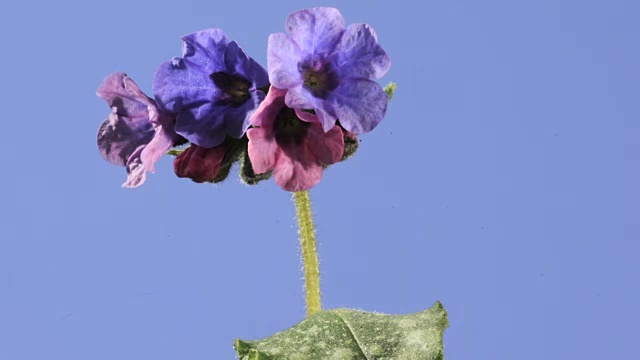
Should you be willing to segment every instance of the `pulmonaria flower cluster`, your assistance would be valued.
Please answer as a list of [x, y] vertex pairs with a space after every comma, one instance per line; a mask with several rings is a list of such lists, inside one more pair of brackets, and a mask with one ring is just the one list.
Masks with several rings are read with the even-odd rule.
[[286, 32], [269, 35], [267, 50], [267, 71], [249, 56], [220, 29], [208, 29], [184, 36], [182, 56], [160, 64], [153, 80], [153, 98], [145, 96], [135, 83], [123, 73], [115, 73], [106, 78], [98, 90], [98, 95], [108, 102], [113, 111], [100, 128], [98, 135], [98, 147], [104, 159], [127, 168], [128, 176], [125, 187], [135, 187], [144, 183], [146, 171], [153, 172], [155, 162], [173, 147], [189, 143], [186, 149], [177, 148], [169, 152], [175, 155], [174, 170], [179, 177], [189, 178], [196, 182], [218, 182], [225, 179], [232, 165], [240, 160], [241, 176], [246, 183], [253, 184], [272, 175], [279, 186], [288, 191], [300, 191], [309, 189], [321, 180], [323, 169], [350, 156], [358, 146], [356, 136], [373, 130], [385, 115], [389, 96], [375, 80], [385, 75], [390, 66], [390, 60], [379, 44], [375, 32], [368, 24], [355, 24], [345, 27], [344, 17], [335, 8], [312, 8], [291, 13], [285, 23]]

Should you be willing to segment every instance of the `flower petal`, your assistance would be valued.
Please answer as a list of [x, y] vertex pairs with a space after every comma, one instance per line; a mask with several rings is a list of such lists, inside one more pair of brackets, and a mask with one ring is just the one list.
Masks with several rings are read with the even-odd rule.
[[285, 34], [281, 33], [270, 34], [268, 39], [267, 58], [267, 62], [268, 74], [271, 85], [283, 89], [288, 89], [302, 84], [302, 78], [297, 66], [302, 57], [299, 47]]
[[226, 136], [225, 127], [225, 113], [229, 108], [225, 106], [220, 106], [210, 103], [206, 103], [195, 107], [184, 109], [176, 116], [176, 122], [175, 131], [184, 137], [192, 143], [205, 148], [211, 148], [220, 144]]
[[327, 109], [334, 112], [331, 104], [325, 101], [324, 100], [322, 107], [316, 108], [315, 110], [322, 125], [325, 132], [327, 132], [335, 125], [337, 118], [330, 113]]
[[322, 164], [329, 165], [336, 163], [342, 158], [344, 151], [344, 137], [342, 131], [339, 126], [335, 126], [327, 132], [325, 133], [319, 123], [313, 123], [308, 130], [306, 141], [306, 145], [309, 149]]
[[370, 131], [375, 128], [385, 115], [388, 101], [387, 95], [379, 84], [371, 80], [359, 79], [344, 79], [336, 90], [332, 92], [326, 102], [330, 104], [341, 124], [345, 129], [356, 134], [361, 134]]
[[[142, 163], [147, 170], [152, 173], [155, 172], [155, 164], [173, 145], [177, 141], [179, 137], [175, 132], [172, 117], [165, 113], [161, 113], [159, 122], [164, 123], [163, 125], [157, 125], [155, 135], [153, 138], [142, 151], [141, 158]], [[165, 120], [165, 118], [169, 118], [169, 120]]]
[[296, 109], [312, 109], [316, 108], [320, 106], [322, 100], [313, 96], [308, 90], [301, 86], [296, 86], [288, 90], [285, 97], [285, 102], [288, 107]]
[[128, 77], [124, 72], [116, 72], [106, 77], [98, 88], [96, 94], [107, 102], [117, 115], [127, 117], [134, 119], [144, 120], [149, 118], [147, 108], [150, 103], [149, 98], [143, 94], [135, 82]]
[[250, 121], [251, 125], [272, 129], [276, 117], [284, 105], [284, 98], [287, 90], [278, 88], [274, 86], [271, 86], [268, 93], [257, 109], [252, 115]]
[[303, 121], [311, 123], [316, 123], [320, 124], [321, 123], [317, 115], [306, 111], [304, 111], [301, 109], [295, 109], [295, 113], [298, 118]]
[[128, 172], [127, 180], [123, 183], [122, 187], [129, 188], [133, 188], [137, 187], [141, 185], [145, 182], [146, 178], [146, 169], [141, 160], [141, 154], [143, 150], [144, 146], [140, 146], [135, 150], [127, 160], [126, 166], [127, 174]]
[[[288, 107], [296, 109], [296, 113], [300, 119], [308, 122], [319, 121], [322, 125], [325, 132], [330, 130], [335, 125], [337, 118], [331, 114], [333, 110], [331, 103], [315, 97], [305, 89], [302, 87], [296, 87], [288, 91], [285, 97], [285, 102]], [[298, 111], [300, 109], [313, 109], [318, 117], [311, 120], [306, 119], [310, 117], [306, 113]]]
[[297, 191], [307, 190], [317, 184], [322, 179], [322, 167], [315, 156], [306, 146], [301, 145], [294, 148], [290, 148], [280, 152], [274, 170], [274, 175], [276, 183], [285, 190], [294, 192]]
[[238, 75], [255, 84], [257, 88], [261, 88], [269, 84], [268, 74], [265, 69], [251, 58], [246, 55], [246, 54], [235, 41], [230, 41], [226, 48], [224, 55], [225, 66], [228, 73]]
[[198, 67], [193, 66], [179, 58], [174, 58], [173, 60], [161, 64], [155, 74], [153, 82], [153, 89], [156, 100], [160, 108], [168, 112], [174, 113], [178, 113], [187, 107], [197, 105], [203, 102], [210, 102], [222, 96], [222, 92], [215, 86], [209, 76], [211, 74], [205, 72]]
[[203, 30], [186, 35], [182, 37], [183, 42], [183, 53], [182, 58], [191, 65], [196, 67], [207, 75], [217, 71], [221, 71], [225, 68], [224, 59], [224, 55], [227, 45], [227, 40], [226, 35], [221, 29], [214, 28]]
[[277, 144], [271, 127], [266, 128], [252, 128], [247, 131], [247, 136], [249, 140], [248, 147], [248, 153], [253, 169], [256, 174], [262, 174], [270, 171], [274, 169], [279, 153], [281, 152]]
[[336, 8], [324, 7], [318, 7], [294, 12], [287, 17], [285, 27], [292, 40], [297, 44], [305, 56], [315, 57], [327, 55], [334, 50], [345, 28], [345, 21], [342, 15]]
[[231, 136], [237, 139], [242, 137], [250, 126], [250, 119], [265, 97], [264, 92], [257, 90], [251, 93], [251, 98], [239, 107], [228, 107], [224, 118], [226, 132]]
[[98, 131], [97, 138], [97, 146], [99, 151], [103, 158], [114, 165], [125, 166], [129, 158], [138, 147], [145, 145], [150, 142], [154, 135], [153, 126], [149, 121], [141, 118], [132, 118], [118, 115], [114, 110], [101, 125]]
[[333, 53], [332, 60], [341, 74], [341, 78], [354, 78], [377, 79], [385, 75], [391, 65], [391, 61], [385, 52], [378, 43], [377, 37], [373, 28], [366, 24], [351, 24], [347, 28], [336, 48], [335, 52]]

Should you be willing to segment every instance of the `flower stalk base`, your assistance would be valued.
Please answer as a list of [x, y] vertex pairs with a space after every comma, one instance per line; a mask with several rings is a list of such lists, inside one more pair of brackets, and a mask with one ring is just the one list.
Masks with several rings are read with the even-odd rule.
[[307, 313], [308, 318], [317, 312], [321, 311], [321, 295], [320, 290], [319, 267], [316, 245], [315, 233], [312, 214], [310, 198], [307, 190], [295, 192], [294, 194], [299, 230], [303, 263], [305, 276], [305, 294]]

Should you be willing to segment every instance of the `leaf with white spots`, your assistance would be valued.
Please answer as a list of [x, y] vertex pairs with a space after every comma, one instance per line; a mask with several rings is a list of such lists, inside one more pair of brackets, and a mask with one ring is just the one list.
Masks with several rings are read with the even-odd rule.
[[406, 315], [388, 315], [348, 309], [340, 309], [320, 312], [289, 329], [262, 340], [250, 341], [236, 340], [234, 345], [240, 360], [315, 360], [371, 360], [375, 359], [396, 360], [410, 359], [415, 360], [435, 360], [443, 359], [443, 332], [448, 325], [446, 310], [438, 301], [432, 308], [418, 313]]

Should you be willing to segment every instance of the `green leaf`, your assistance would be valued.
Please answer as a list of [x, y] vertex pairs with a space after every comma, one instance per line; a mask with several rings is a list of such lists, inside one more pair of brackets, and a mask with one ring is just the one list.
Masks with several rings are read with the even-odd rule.
[[397, 87], [397, 84], [393, 82], [391, 82], [385, 86], [384, 90], [385, 92], [388, 96], [388, 101], [392, 101], [391, 100]]
[[432, 308], [418, 313], [406, 315], [388, 315], [348, 309], [340, 309], [320, 312], [289, 329], [262, 340], [254, 341], [237, 340], [233, 343], [240, 360], [331, 360], [371, 360], [375, 359], [396, 360], [443, 360], [443, 332], [448, 325], [447, 314], [441, 303], [437, 302]]

